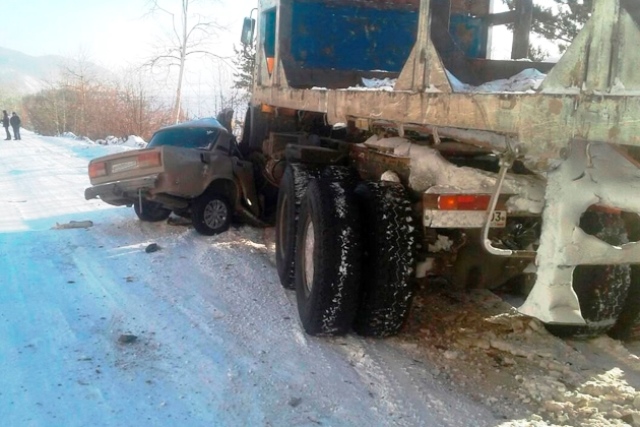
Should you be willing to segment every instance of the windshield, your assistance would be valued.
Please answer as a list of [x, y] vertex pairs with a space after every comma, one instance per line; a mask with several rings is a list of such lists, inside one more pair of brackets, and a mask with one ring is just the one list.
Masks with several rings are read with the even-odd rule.
[[199, 127], [197, 128], [179, 128], [163, 130], [154, 134], [147, 147], [154, 147], [166, 145], [183, 147], [188, 148], [195, 148], [206, 149], [217, 139], [220, 129]]

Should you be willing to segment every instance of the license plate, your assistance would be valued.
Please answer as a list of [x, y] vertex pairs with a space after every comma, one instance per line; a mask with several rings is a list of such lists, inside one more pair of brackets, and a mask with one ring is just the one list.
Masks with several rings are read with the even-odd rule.
[[494, 211], [491, 218], [490, 225], [491, 227], [500, 228], [504, 228], [506, 225], [507, 214], [506, 211]]
[[116, 163], [111, 166], [111, 172], [113, 173], [117, 173], [129, 170], [134, 169], [137, 167], [137, 161], [135, 160], [130, 160], [132, 161], [127, 161]]

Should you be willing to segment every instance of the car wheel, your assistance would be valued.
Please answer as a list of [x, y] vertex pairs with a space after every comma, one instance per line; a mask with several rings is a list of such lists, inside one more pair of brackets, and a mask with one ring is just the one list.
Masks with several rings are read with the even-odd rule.
[[276, 267], [282, 286], [287, 289], [294, 289], [294, 258], [296, 250], [296, 231], [301, 202], [305, 194], [309, 181], [319, 174], [318, 170], [298, 164], [288, 164], [280, 184], [278, 196], [275, 232], [276, 239]]
[[134, 210], [136, 214], [141, 221], [150, 222], [157, 222], [166, 220], [171, 214], [171, 210], [164, 208], [160, 204], [155, 202], [142, 199], [142, 201], [137, 201], [133, 203]]
[[416, 241], [416, 234], [411, 205], [404, 187], [400, 184], [385, 182], [365, 182], [358, 185], [356, 192], [359, 199], [363, 225], [367, 231], [364, 235], [364, 263], [359, 310], [354, 323], [354, 330], [361, 335], [375, 337], [384, 337], [397, 334], [404, 323], [409, 312], [413, 295], [414, 256]]
[[228, 200], [223, 195], [206, 192], [194, 200], [192, 207], [192, 222], [197, 232], [203, 235], [209, 236], [221, 233], [225, 231], [229, 228], [231, 220], [231, 209]]
[[359, 215], [354, 196], [343, 183], [315, 179], [310, 182], [301, 206], [297, 235], [297, 250], [295, 254], [295, 275], [296, 297], [300, 319], [305, 331], [311, 335], [335, 335], [347, 333], [351, 328], [358, 304], [358, 293], [360, 282], [362, 259]]

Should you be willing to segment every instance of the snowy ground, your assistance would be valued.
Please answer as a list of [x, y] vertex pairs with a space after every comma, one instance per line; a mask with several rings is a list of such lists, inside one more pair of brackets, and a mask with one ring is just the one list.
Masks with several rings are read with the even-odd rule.
[[[352, 335], [333, 339], [306, 337], [298, 322], [294, 295], [280, 287], [273, 264], [273, 231], [239, 226], [220, 236], [202, 237], [187, 225], [139, 223], [132, 210], [84, 200], [83, 192], [88, 183], [86, 169], [89, 158], [128, 148], [62, 138], [40, 137], [25, 131], [22, 141], [0, 141], [0, 419], [3, 426], [397, 426], [607, 426], [632, 425], [640, 407], [640, 361], [637, 348], [604, 338], [588, 342], [566, 342], [550, 336], [538, 323], [509, 311], [501, 300], [489, 294], [455, 295], [422, 284], [408, 326], [401, 336], [385, 340], [368, 340]], [[154, 242], [161, 249], [149, 253], [144, 250]]]

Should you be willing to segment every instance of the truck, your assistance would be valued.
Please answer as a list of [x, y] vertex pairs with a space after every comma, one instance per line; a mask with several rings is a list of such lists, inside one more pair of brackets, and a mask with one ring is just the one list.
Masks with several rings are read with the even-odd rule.
[[[251, 96], [241, 139], [237, 144], [229, 130], [213, 119], [184, 123], [157, 131], [147, 148], [94, 159], [88, 164], [91, 183], [84, 196], [132, 207], [142, 221], [161, 221], [172, 213], [191, 218], [197, 231], [208, 236], [226, 230], [233, 216], [275, 226], [276, 269], [283, 288], [294, 290], [303, 330], [312, 335], [336, 335], [352, 331], [371, 338], [398, 334], [408, 317], [417, 283], [443, 279], [452, 291], [508, 289], [523, 296], [517, 310], [540, 320], [553, 334], [587, 338], [606, 333], [621, 340], [640, 337], [640, 75], [636, 68], [640, 61], [640, 4], [632, 0], [594, 0], [590, 19], [557, 63], [522, 60], [527, 54], [534, 17], [532, 0], [517, 0], [513, 11], [493, 14], [491, 0], [259, 0], [256, 18], [245, 18], [241, 42], [255, 49]], [[513, 29], [512, 60], [487, 60], [493, 25], [508, 24]], [[200, 142], [192, 144], [191, 131]]]
[[[496, 14], [488, 0], [259, 0], [256, 17], [246, 18], [241, 41], [256, 49], [251, 98], [239, 147], [243, 156], [259, 166], [265, 201], [277, 194], [275, 217], [276, 264], [282, 286], [295, 290], [300, 320], [307, 334], [332, 335], [354, 331], [365, 336], [385, 337], [399, 332], [409, 313], [416, 282], [440, 276], [454, 290], [512, 288], [524, 295], [518, 311], [538, 319], [552, 332], [562, 336], [590, 337], [607, 333], [619, 339], [634, 339], [640, 331], [640, 75], [640, 4], [630, 0], [594, 0], [591, 17], [557, 63], [525, 61], [534, 17], [532, 0], [516, 0], [514, 11]], [[512, 60], [487, 60], [492, 25], [509, 24], [513, 30]]]

